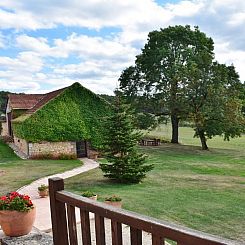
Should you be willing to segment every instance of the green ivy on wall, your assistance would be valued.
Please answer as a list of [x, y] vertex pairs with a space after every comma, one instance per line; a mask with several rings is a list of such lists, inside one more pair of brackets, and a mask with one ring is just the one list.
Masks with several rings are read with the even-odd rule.
[[14, 133], [17, 137], [22, 138], [30, 142], [51, 141], [51, 142], [68, 141], [90, 140], [93, 147], [100, 148], [102, 143], [103, 135], [103, 119], [110, 114], [110, 104], [106, 101], [82, 86], [78, 83], [75, 83], [66, 89], [58, 96], [49, 102], [39, 110], [30, 116], [24, 115], [18, 118], [13, 121], [13, 129]]

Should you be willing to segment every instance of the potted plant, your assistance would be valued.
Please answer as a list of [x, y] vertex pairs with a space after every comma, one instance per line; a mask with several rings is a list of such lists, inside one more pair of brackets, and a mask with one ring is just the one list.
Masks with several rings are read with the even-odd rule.
[[10, 236], [20, 236], [28, 234], [31, 230], [35, 219], [36, 214], [36, 210], [29, 196], [27, 195], [22, 195], [16, 192], [12, 192], [0, 197], [0, 224], [5, 235]]
[[109, 197], [108, 196], [105, 200], [105, 203], [111, 205], [115, 207], [121, 208], [122, 206], [122, 198], [118, 197], [120, 196], [113, 195]]
[[38, 192], [40, 197], [42, 198], [47, 197], [49, 193], [48, 192], [48, 186], [44, 184], [42, 184], [42, 185], [38, 187]]
[[93, 200], [97, 200], [97, 195], [94, 193], [90, 191], [86, 191], [82, 193], [82, 196], [85, 197], [89, 198]]

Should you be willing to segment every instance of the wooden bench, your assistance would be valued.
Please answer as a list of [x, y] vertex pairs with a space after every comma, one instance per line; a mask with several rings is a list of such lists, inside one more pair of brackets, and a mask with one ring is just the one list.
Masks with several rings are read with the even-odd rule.
[[160, 139], [143, 139], [140, 141], [140, 145], [145, 146], [159, 146], [160, 144]]

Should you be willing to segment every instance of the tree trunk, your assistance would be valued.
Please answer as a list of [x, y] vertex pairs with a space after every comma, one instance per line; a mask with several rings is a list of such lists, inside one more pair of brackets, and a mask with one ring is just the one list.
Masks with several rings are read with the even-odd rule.
[[178, 135], [179, 123], [179, 119], [176, 114], [174, 114], [172, 115], [171, 116], [172, 132], [172, 136], [171, 143], [176, 143], [176, 144], [180, 143], [178, 141]]
[[199, 135], [202, 146], [202, 150], [208, 150], [208, 147], [206, 142], [206, 138], [204, 133], [201, 129], [199, 132]]

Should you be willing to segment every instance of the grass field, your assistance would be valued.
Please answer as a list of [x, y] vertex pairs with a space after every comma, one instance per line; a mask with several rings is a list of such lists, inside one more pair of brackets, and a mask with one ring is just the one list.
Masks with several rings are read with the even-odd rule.
[[[222, 236], [227, 238], [239, 240], [245, 242], [245, 141], [245, 137], [239, 138], [229, 142], [223, 142], [220, 137], [209, 141], [210, 151], [202, 151], [199, 146], [199, 141], [192, 138], [193, 133], [190, 128], [180, 128], [180, 140], [183, 145], [179, 145], [163, 144], [159, 147], [142, 147], [141, 150], [150, 156], [148, 161], [154, 164], [154, 168], [143, 182], [137, 185], [115, 184], [104, 178], [100, 170], [98, 169], [88, 172], [66, 180], [66, 189], [78, 193], [86, 190], [90, 190], [99, 194], [99, 200], [103, 200], [107, 196], [114, 194], [120, 195], [123, 199], [124, 208], [130, 210], [147, 215], [187, 226], [191, 228]], [[152, 134], [160, 134], [164, 129], [153, 131]], [[169, 129], [165, 129], [168, 133], [172, 133]]]
[[0, 141], [0, 195], [6, 194], [8, 192], [13, 191], [19, 188], [24, 185], [28, 184], [37, 179], [45, 176], [65, 171], [76, 167], [81, 165], [81, 162], [77, 160], [58, 160], [60, 161], [54, 160], [23, 160], [19, 159], [7, 145]]
[[[217, 136], [212, 139], [207, 139], [207, 143], [210, 148], [214, 148], [229, 149], [227, 150], [233, 149], [244, 150], [245, 152], [245, 135], [242, 136], [244, 137], [240, 137], [234, 138], [229, 141], [224, 141], [222, 137], [218, 136]], [[186, 127], [180, 127], [179, 130], [179, 140], [180, 144], [190, 145], [197, 146], [201, 146], [200, 139], [198, 138], [194, 138], [194, 131], [192, 128]], [[155, 138], [161, 137], [170, 140], [171, 138], [171, 127], [168, 123], [168, 125], [162, 125], [158, 127], [154, 130], [150, 132], [144, 131], [143, 133], [152, 137], [157, 137]]]

